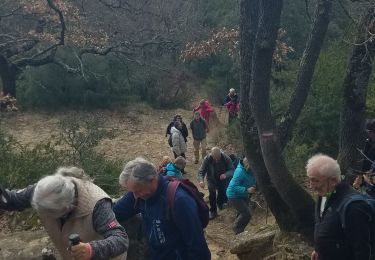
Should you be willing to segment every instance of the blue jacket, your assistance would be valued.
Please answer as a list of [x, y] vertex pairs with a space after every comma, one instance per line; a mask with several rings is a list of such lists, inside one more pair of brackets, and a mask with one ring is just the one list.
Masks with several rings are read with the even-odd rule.
[[129, 192], [114, 203], [113, 210], [118, 221], [123, 221], [128, 219], [136, 214], [141, 213], [146, 232], [148, 236], [151, 251], [153, 259], [158, 260], [208, 260], [212, 258], [205, 239], [201, 222], [198, 213], [197, 205], [194, 199], [179, 187], [176, 192], [174, 204], [174, 217], [167, 216], [166, 199], [166, 193], [168, 185], [168, 181], [160, 175], [157, 190], [153, 196], [147, 200], [139, 199], [136, 201], [132, 192]]
[[167, 163], [166, 170], [166, 175], [169, 176], [174, 177], [178, 179], [182, 179], [183, 177], [182, 172], [178, 169], [177, 169], [173, 163], [169, 163], [168, 165]]
[[247, 171], [244, 167], [241, 162], [239, 162], [237, 167], [229, 184], [226, 193], [228, 199], [236, 199], [247, 198], [248, 194], [247, 189], [250, 187], [255, 187], [256, 183], [255, 179], [251, 171]]

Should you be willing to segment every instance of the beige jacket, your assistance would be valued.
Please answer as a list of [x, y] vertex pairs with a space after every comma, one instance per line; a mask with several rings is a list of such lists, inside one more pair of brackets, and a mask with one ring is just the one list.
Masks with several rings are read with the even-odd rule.
[[[101, 188], [89, 181], [85, 181], [71, 177], [77, 188], [78, 196], [78, 201], [77, 208], [73, 211], [71, 216], [67, 220], [62, 227], [59, 219], [52, 218], [47, 216], [39, 215], [42, 223], [61, 256], [65, 260], [73, 260], [68, 250], [69, 245], [68, 236], [73, 233], [79, 234], [82, 242], [89, 242], [95, 240], [99, 240], [104, 239], [94, 229], [92, 219], [93, 209], [98, 201], [104, 198], [110, 198]], [[125, 254], [113, 259], [123, 260], [126, 259], [126, 252]]]

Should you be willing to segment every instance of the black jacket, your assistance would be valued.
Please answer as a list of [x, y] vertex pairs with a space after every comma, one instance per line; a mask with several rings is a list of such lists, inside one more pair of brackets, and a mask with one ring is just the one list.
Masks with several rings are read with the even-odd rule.
[[338, 212], [337, 211], [338, 206], [352, 194], [357, 193], [350, 185], [343, 181], [337, 186], [335, 191], [327, 200], [322, 216], [320, 218], [320, 207], [322, 199], [320, 196], [316, 205], [314, 241], [315, 239], [315, 250], [318, 254], [320, 260], [333, 260], [337, 259], [344, 260], [361, 260], [374, 259], [371, 257], [370, 236], [371, 224], [369, 219], [370, 213], [370, 209], [366, 203], [361, 201], [352, 202], [347, 208], [346, 221], [346, 229], [342, 228]]
[[368, 157], [368, 159], [364, 157], [363, 160], [362, 168], [362, 172], [366, 172], [371, 169], [372, 162], [370, 162], [375, 160], [375, 144], [369, 137], [366, 141], [364, 150], [364, 154]]
[[[188, 130], [186, 125], [183, 121], [182, 124], [182, 129], [180, 129], [181, 132], [184, 138], [185, 142], [187, 142], [188, 132]], [[173, 121], [168, 124], [165, 136], [166, 138], [169, 135], [171, 135], [171, 128], [174, 126], [175, 122], [176, 121]]]
[[[198, 172], [198, 178], [199, 182], [203, 181], [205, 177], [207, 178], [207, 182], [211, 184], [216, 186], [220, 181], [220, 178], [219, 180], [221, 174], [225, 174], [228, 179], [229, 180], [233, 175], [234, 169], [232, 161], [229, 156], [228, 156], [222, 152], [221, 157], [219, 161], [215, 163], [213, 159], [211, 154], [207, 155], [203, 160], [202, 164]], [[215, 169], [221, 169], [220, 172], [216, 172]], [[215, 166], [216, 163], [216, 168]]]

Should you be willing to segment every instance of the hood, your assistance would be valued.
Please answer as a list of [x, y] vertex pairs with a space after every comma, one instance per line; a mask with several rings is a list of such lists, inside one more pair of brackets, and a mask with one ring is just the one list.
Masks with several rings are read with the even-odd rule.
[[171, 134], [176, 133], [180, 133], [180, 129], [179, 131], [176, 127], [173, 126], [171, 129]]
[[176, 172], [177, 170], [177, 169], [174, 165], [173, 163], [169, 163], [168, 165], [167, 163], [166, 169], [167, 171], [171, 171]]

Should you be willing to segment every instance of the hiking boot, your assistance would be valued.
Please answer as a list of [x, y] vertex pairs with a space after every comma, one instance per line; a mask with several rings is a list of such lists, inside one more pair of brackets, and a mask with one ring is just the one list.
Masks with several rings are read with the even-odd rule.
[[224, 204], [218, 204], [218, 209], [221, 210], [222, 210], [227, 207], [227, 203], [222, 203]]
[[209, 215], [209, 219], [212, 220], [218, 216], [217, 212], [211, 212], [210, 210]]

